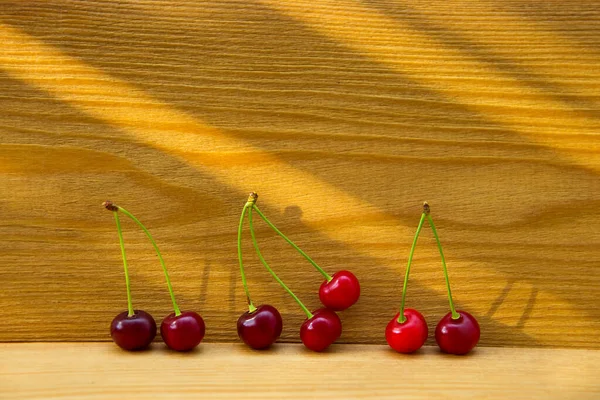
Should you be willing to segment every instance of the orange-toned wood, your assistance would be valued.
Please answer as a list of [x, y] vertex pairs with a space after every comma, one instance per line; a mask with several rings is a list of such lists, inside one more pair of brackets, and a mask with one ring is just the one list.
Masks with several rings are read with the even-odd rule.
[[[327, 270], [351, 269], [363, 283], [363, 296], [356, 306], [343, 314], [345, 343], [384, 343], [383, 328], [398, 309], [405, 265], [423, 199], [429, 201], [444, 245], [457, 306], [475, 314], [482, 324], [481, 346], [537, 346], [599, 348], [600, 236], [600, 96], [600, 14], [596, 3], [459, 1], [268, 1], [74, 2], [70, 1], [0, 1], [0, 321], [0, 341], [45, 340], [108, 340], [109, 320], [126, 307], [122, 268], [113, 218], [99, 206], [108, 198], [132, 211], [150, 228], [163, 251], [181, 308], [199, 311], [207, 321], [207, 341], [236, 341], [235, 320], [246, 309], [236, 259], [236, 223], [249, 190], [259, 191], [261, 210]], [[148, 242], [132, 223], [123, 221], [135, 304], [162, 319], [170, 305], [161, 270]], [[407, 304], [424, 312], [431, 328], [448, 309], [440, 262], [431, 233], [426, 229], [418, 245]], [[266, 258], [310, 308], [318, 307], [319, 274], [261, 223], [257, 232]], [[258, 264], [248, 241], [244, 246], [251, 290], [257, 303], [270, 302], [281, 309], [285, 322], [283, 341], [297, 341], [303, 313]]]

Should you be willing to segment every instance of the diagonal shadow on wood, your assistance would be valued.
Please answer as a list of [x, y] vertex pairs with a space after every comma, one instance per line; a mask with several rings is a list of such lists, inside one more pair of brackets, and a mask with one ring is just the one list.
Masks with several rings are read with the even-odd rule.
[[[347, 191], [360, 187], [361, 195], [408, 226], [414, 217], [411, 207], [397, 204], [414, 204], [433, 195], [441, 203], [456, 206], [467, 197], [451, 189], [453, 175], [469, 176], [465, 172], [472, 168], [484, 170], [489, 161], [478, 161], [462, 166], [463, 159], [444, 160], [456, 144], [463, 145], [475, 138], [482, 143], [472, 143], [473, 153], [497, 158], [497, 163], [514, 163], [523, 148], [534, 147], [536, 156], [543, 160], [539, 169], [526, 162], [506, 179], [506, 184], [522, 173], [529, 174], [521, 183], [533, 184], [542, 176], [573, 199], [594, 191], [595, 175], [557, 159], [557, 153], [531, 143], [517, 133], [496, 125], [456, 104], [450, 104], [436, 93], [427, 90], [337, 44], [318, 37], [295, 22], [258, 5], [252, 13], [227, 15], [250, 30], [227, 31], [231, 37], [218, 39], [203, 36], [197, 29], [165, 37], [166, 22], [155, 16], [124, 9], [121, 20], [110, 20], [117, 26], [125, 26], [125, 36], [115, 41], [102, 14], [85, 13], [65, 6], [59, 11], [64, 18], [71, 16], [77, 25], [76, 30], [88, 33], [63, 40], [60, 24], [45, 24], [43, 20], [59, 10], [39, 9], [39, 15], [29, 14], [10, 21], [24, 30], [111, 74], [131, 82], [160, 99], [224, 130], [233, 137], [240, 138], [277, 155], [287, 162]], [[526, 200], [531, 192], [531, 188], [516, 193], [506, 204], [520, 204], [512, 223], [516, 224], [532, 205]], [[434, 184], [440, 184], [440, 191], [421, 188], [412, 191], [421, 178], [412, 174], [424, 165], [431, 170]], [[359, 142], [342, 148], [339, 155], [324, 154], [322, 148], [329, 143], [338, 143], [346, 133]], [[269, 43], [270, 29], [265, 22], [271, 18], [287, 28], [288, 35]], [[225, 194], [223, 188], [214, 191], [230, 206], [246, 194], [235, 190]], [[181, 40], [194, 49], [206, 49], [205, 53], [186, 52], [185, 57], [178, 56]], [[282, 64], [272, 65], [269, 45], [277, 44]], [[181, 17], [191, 26], [201, 27], [209, 22], [190, 15]], [[361, 162], [353, 179], [343, 179], [345, 170]], [[233, 42], [248, 52], [232, 56], [228, 52]], [[266, 45], [262, 58], [251, 54], [260, 41]], [[331, 240], [310, 232], [337, 255]], [[373, 167], [372, 159], [380, 154], [387, 155], [387, 162]], [[459, 208], [454, 223], [467, 220], [468, 212]], [[182, 164], [187, 177], [196, 179], [198, 172]], [[442, 159], [422, 160], [422, 149]], [[167, 44], [153, 51], [152, 46], [160, 36]], [[391, 88], [386, 98], [376, 97], [381, 88]], [[110, 44], [111, 52], [99, 53], [96, 47]], [[224, 17], [218, 24], [215, 32], [231, 23]], [[497, 218], [503, 207], [500, 203], [489, 215]], [[220, 90], [215, 82], [238, 82]], [[135, 147], [149, 154], [157, 152], [140, 144]], [[482, 177], [475, 176], [472, 183], [474, 193]], [[508, 199], [508, 186], [497, 185], [494, 189], [501, 189]], [[273, 134], [281, 135], [289, 141], [273, 140]], [[545, 163], [558, 165], [559, 173]], [[308, 61], [300, 54], [314, 54]], [[400, 182], [389, 177], [405, 176]], [[328, 161], [328, 168], [322, 168], [323, 159]], [[551, 286], [554, 282], [546, 281], [543, 286]], [[458, 132], [462, 127], [467, 129], [465, 134]], [[446, 127], [458, 122], [454, 129]], [[147, 158], [138, 156], [139, 163]], [[582, 180], [590, 185], [581, 187]], [[490, 218], [492, 228], [496, 218]], [[138, 76], [141, 67], [145, 74]], [[301, 111], [290, 111], [291, 106]], [[126, 157], [137, 157], [129, 152]], [[150, 168], [161, 170], [161, 165]], [[383, 139], [383, 145], [375, 144]]]
[[[236, 309], [229, 294], [229, 312], [220, 308], [214, 297], [222, 296], [222, 287], [208, 288], [206, 277], [213, 268], [213, 259], [218, 261], [218, 270], [237, 268], [234, 247], [236, 213], [231, 212], [232, 206], [222, 206], [211, 211], [212, 219], [199, 210], [186, 209], [197, 203], [214, 203], [208, 194], [167, 182], [170, 176], [162, 172], [177, 168], [184, 172], [190, 167], [156, 150], [131, 140], [119, 140], [116, 130], [77, 112], [67, 105], [3, 76], [5, 89], [10, 84], [20, 96], [8, 100], [9, 110], [11, 101], [28, 104], [18, 118], [23, 120], [18, 132], [6, 131], [6, 140], [13, 140], [32, 153], [38, 146], [44, 150], [33, 157], [45, 163], [42, 153], [60, 157], [62, 149], [77, 148], [71, 160], [74, 168], [84, 175], [95, 168], [89, 163], [83, 172], [77, 157], [89, 161], [94, 151], [102, 153], [96, 172], [102, 180], [81, 179], [80, 187], [71, 188], [74, 208], [47, 215], [38, 221], [33, 235], [6, 242], [3, 265], [13, 265], [21, 274], [12, 276], [9, 270], [1, 270], [3, 281], [17, 283], [3, 294], [18, 299], [28, 298], [28, 304], [49, 314], [66, 309], [82, 317], [75, 320], [57, 314], [45, 325], [53, 328], [52, 332], [35, 330], [27, 320], [36, 321], [36, 314], [29, 313], [24, 326], [14, 325], [12, 332], [26, 331], [27, 339], [63, 340], [105, 339], [104, 328], [117, 309], [123, 306], [122, 279], [113, 226], [95, 199], [103, 199], [105, 193], [93, 193], [99, 188], [108, 188], [106, 182], [114, 181], [116, 191], [111, 194], [128, 204], [149, 227], [159, 242], [171, 272], [179, 303], [189, 309], [197, 309], [204, 315], [209, 326], [208, 340], [235, 340], [233, 325], [238, 314], [243, 311], [243, 295], [238, 284]], [[152, 312], [157, 318], [169, 312], [167, 295], [163, 278], [145, 237], [136, 234], [134, 226], [125, 225], [126, 246], [130, 261], [136, 305]], [[288, 206], [281, 214], [267, 205], [263, 210], [296, 237], [300, 233], [305, 250], [315, 253], [326, 247], [333, 255], [324, 258], [330, 268], [338, 262], [360, 273], [362, 267], [378, 263], [355, 252], [341, 243], [331, 240], [303, 224], [301, 206]], [[320, 279], [303, 260], [294, 255], [284, 243], [263, 225], [257, 227], [265, 253], [280, 269], [280, 273], [294, 283], [294, 290], [313, 307], [318, 306], [314, 294]], [[364, 316], [367, 312], [373, 326], [384, 326], [397, 305], [397, 290], [390, 290], [388, 300], [366, 295], [353, 313], [345, 313], [346, 342], [383, 343], [383, 338], [377, 338], [364, 331]], [[257, 263], [249, 260], [254, 289], [266, 286], [262, 299], [276, 298], [275, 304], [282, 309], [286, 323], [285, 341], [297, 341], [296, 327], [303, 320], [294, 303], [282, 293]], [[415, 283], [411, 301], [433, 315], [445, 313], [445, 297]], [[534, 339], [484, 317], [481, 322], [490, 332], [502, 333], [503, 340], [532, 344]], [[396, 271], [383, 267], [378, 277], [362, 276], [366, 291], [391, 284], [398, 286]], [[57, 229], [67, 231], [70, 235], [60, 235], [44, 245], [45, 260], [27, 250], [33, 238], [45, 238], [49, 232], [57, 233]], [[58, 119], [51, 127], [40, 130], [34, 117], [38, 101]], [[223, 213], [230, 219], [227, 232], [207, 236], [201, 233]], [[145, 197], [154, 190], [160, 192], [151, 196], [159, 204], [171, 204], [170, 209], [160, 212], [151, 204], [136, 202], [136, 198]], [[246, 194], [219, 188], [219, 196], [243, 201]], [[183, 214], [188, 225], [204, 221], [194, 232], [181, 233]], [[52, 287], [56, 301], [40, 303], [46, 287]], [[212, 180], [196, 171], [193, 177], [200, 187]], [[35, 276], [36, 285], [23, 291], [25, 276]], [[88, 126], [87, 136], [72, 130], [73, 123]], [[230, 290], [236, 286], [237, 274], [228, 274]], [[56, 171], [45, 169], [42, 178], [51, 180]], [[76, 305], [82, 295], [90, 299], [86, 304]], [[105, 133], [101, 141], [90, 130]], [[199, 264], [205, 264], [203, 270], [190, 274]], [[159, 165], [147, 166], [148, 158], [154, 159]], [[28, 219], [26, 210], [19, 213], [18, 218]], [[229, 241], [232, 246], [222, 247], [216, 243]], [[73, 212], [83, 217], [64, 219]], [[95, 250], [95, 257], [89, 258], [90, 247]], [[29, 167], [26, 163], [13, 167], [24, 169]], [[35, 174], [30, 174], [26, 179], [35, 181]], [[76, 329], [83, 324], [87, 328], [82, 332]], [[56, 192], [48, 192], [47, 196], [56, 197]], [[426, 306], [436, 303], [439, 308]], [[492, 338], [487, 343], [497, 344]]]
[[[581, 115], [587, 118], [600, 120], [600, 108], [597, 96], [585, 95], [562, 83], [564, 79], [558, 79], [551, 75], [538, 73], [524, 65], [527, 61], [513, 58], [503, 55], [490, 44], [481, 43], [468, 37], [458, 30], [443, 26], [410, 6], [398, 3], [393, 5], [374, 0], [367, 0], [366, 4], [419, 31], [424, 33], [449, 47], [459, 50], [468, 57], [472, 57], [507, 76], [512, 77], [532, 90], [528, 93], [522, 93], [522, 96], [543, 96], [554, 99], [569, 108], [572, 113]], [[574, 52], [565, 60], [560, 60], [563, 66], [576, 64], [580, 61], [574, 57], [578, 55]], [[578, 78], [589, 85], [594, 83], [594, 76]], [[578, 87], [585, 87], [585, 83], [580, 83]], [[550, 59], [551, 53], [545, 54]]]

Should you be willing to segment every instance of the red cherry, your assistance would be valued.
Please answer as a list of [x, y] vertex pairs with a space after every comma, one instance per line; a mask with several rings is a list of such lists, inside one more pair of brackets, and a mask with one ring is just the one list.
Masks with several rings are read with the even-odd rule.
[[111, 337], [116, 344], [123, 349], [131, 351], [144, 349], [150, 345], [156, 335], [157, 328], [154, 318], [148, 313], [141, 310], [134, 310], [134, 315], [129, 316], [127, 311], [118, 314], [113, 320], [111, 324]]
[[304, 345], [311, 350], [319, 352], [324, 350], [340, 337], [342, 332], [342, 326], [340, 318], [334, 311], [324, 308], [312, 312], [313, 317], [305, 320], [301, 327], [300, 334], [301, 339]]
[[422, 347], [426, 340], [428, 335], [428, 327], [422, 314], [415, 310], [407, 308], [403, 311], [406, 319], [403, 323], [397, 322], [401, 313], [397, 313], [391, 321], [387, 324], [385, 334], [388, 345], [398, 352], [403, 353], [411, 353], [416, 351]]
[[436, 327], [435, 336], [437, 344], [443, 352], [458, 355], [464, 355], [471, 351], [477, 344], [480, 338], [480, 328], [476, 319], [470, 314], [464, 311], [456, 311], [461, 316], [457, 319], [452, 319], [452, 313], [449, 313], [442, 318]]
[[252, 312], [248, 311], [241, 315], [237, 322], [237, 328], [239, 337], [250, 347], [256, 349], [263, 349], [267, 348], [275, 342], [281, 334], [282, 330], [282, 319], [280, 314], [276, 308], [270, 305], [259, 305], [256, 310]]
[[328, 308], [335, 311], [341, 311], [346, 309], [353, 305], [358, 299], [360, 295], [360, 285], [358, 280], [354, 274], [346, 270], [342, 270], [335, 273], [330, 281], [326, 281], [321, 284], [319, 291], [319, 296], [323, 305]]
[[173, 312], [163, 319], [161, 326], [161, 336], [168, 347], [177, 351], [188, 351], [194, 348], [200, 343], [204, 336], [205, 332], [205, 324], [201, 316], [194, 312], [189, 311], [181, 313], [178, 317]]

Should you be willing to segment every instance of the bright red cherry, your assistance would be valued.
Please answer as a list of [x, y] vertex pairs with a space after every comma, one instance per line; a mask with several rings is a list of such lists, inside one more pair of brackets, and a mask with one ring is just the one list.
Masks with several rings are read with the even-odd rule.
[[354, 274], [346, 270], [342, 270], [335, 273], [330, 281], [326, 281], [321, 284], [319, 291], [319, 296], [323, 305], [328, 308], [335, 311], [343, 311], [356, 303], [360, 295], [360, 285], [358, 280]]
[[249, 346], [254, 349], [265, 349], [272, 345], [279, 337], [282, 331], [282, 319], [280, 314], [276, 308], [270, 305], [260, 305], [252, 312], [248, 311], [241, 315], [237, 322], [237, 328], [239, 337]]
[[193, 349], [200, 343], [204, 336], [205, 332], [205, 324], [201, 316], [194, 312], [189, 311], [181, 313], [178, 317], [173, 312], [163, 319], [161, 326], [161, 336], [168, 347], [177, 351], [188, 351]]
[[[240, 260], [240, 268], [242, 272], [242, 278], [244, 281], [243, 268], [241, 261], [241, 230], [243, 219], [247, 209], [250, 223], [253, 210], [280, 236], [297, 251], [316, 269], [327, 279], [320, 287], [319, 294], [321, 302], [325, 307], [335, 311], [342, 311], [353, 305], [358, 299], [360, 295], [360, 286], [358, 280], [355, 275], [348, 271], [340, 271], [331, 276], [318, 265], [315, 261], [284, 234], [262, 213], [256, 205], [256, 201], [258, 197], [257, 193], [252, 192], [243, 210], [238, 231], [238, 256]], [[307, 315], [311, 314], [307, 311]]]
[[142, 350], [150, 345], [156, 335], [157, 328], [154, 318], [148, 313], [141, 310], [134, 310], [134, 314], [129, 317], [127, 311], [118, 314], [113, 320], [111, 324], [111, 336], [114, 342], [120, 347], [126, 350], [132, 351], [137, 350]]
[[446, 353], [461, 355], [469, 353], [477, 344], [480, 338], [480, 328], [476, 319], [470, 314], [464, 311], [458, 310], [459, 318], [453, 320], [451, 311], [441, 319], [436, 328], [435, 335], [436, 341], [441, 350]]
[[405, 321], [401, 323], [397, 321], [401, 313], [397, 313], [394, 317], [388, 324], [386, 328], [385, 334], [387, 342], [395, 351], [402, 353], [411, 353], [416, 351], [422, 347], [426, 340], [428, 335], [428, 327], [422, 314], [413, 309], [408, 308], [404, 310]]
[[342, 332], [342, 326], [340, 318], [334, 311], [324, 308], [312, 312], [313, 317], [305, 320], [301, 327], [300, 334], [301, 339], [304, 345], [311, 350], [319, 352], [324, 350], [328, 347], [340, 337]]

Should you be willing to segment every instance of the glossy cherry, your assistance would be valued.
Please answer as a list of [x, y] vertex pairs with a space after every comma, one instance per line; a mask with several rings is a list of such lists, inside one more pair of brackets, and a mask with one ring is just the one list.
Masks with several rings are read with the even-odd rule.
[[478, 322], [472, 315], [465, 311], [457, 310], [459, 317], [453, 320], [451, 312], [444, 316], [437, 325], [435, 332], [435, 338], [438, 345], [443, 352], [451, 354], [462, 355], [469, 353], [477, 344], [480, 338], [480, 328]]
[[327, 348], [341, 336], [342, 330], [342, 326], [340, 318], [334, 311], [324, 308], [312, 312], [313, 316], [304, 321], [300, 330], [300, 337], [303, 343], [308, 349], [319, 352]]
[[402, 353], [411, 353], [416, 351], [422, 347], [426, 340], [428, 335], [428, 326], [422, 314], [413, 309], [408, 308], [403, 311], [406, 319], [403, 323], [397, 321], [400, 315], [398, 312], [391, 321], [387, 325], [385, 333], [387, 343], [396, 351]]
[[320, 300], [325, 307], [337, 311], [341, 311], [346, 309], [353, 305], [358, 299], [360, 295], [360, 285], [355, 275], [348, 271], [340, 271], [331, 276], [322, 268], [307, 254], [273, 224], [260, 210], [256, 205], [257, 194], [251, 192], [251, 197], [249, 200], [251, 211], [255, 211], [265, 223], [269, 226], [301, 255], [318, 271], [325, 277], [326, 281], [320, 286], [319, 293]]
[[[308, 317], [302, 325], [300, 331], [300, 336], [302, 341], [306, 347], [314, 351], [323, 351], [336, 340], [340, 337], [342, 330], [341, 320], [335, 312], [325, 308], [319, 309], [312, 314], [300, 300], [274, 272], [263, 257], [258, 245], [253, 225], [253, 213], [257, 196], [255, 193], [251, 193], [247, 203], [244, 208], [240, 222], [240, 227], [246, 211], [253, 245], [259, 259], [268, 271], [284, 290], [286, 290], [302, 309]], [[244, 275], [241, 261], [240, 242], [240, 236], [241, 228], [239, 228], [238, 235], [238, 250], [240, 261], [240, 265], [243, 279]], [[253, 310], [248, 291], [246, 292], [251, 313]]]
[[253, 312], [248, 311], [241, 315], [237, 322], [237, 328], [239, 337], [249, 346], [254, 349], [265, 349], [272, 345], [279, 337], [282, 331], [282, 319], [280, 314], [276, 308], [270, 305], [260, 305]]
[[117, 315], [112, 321], [110, 330], [112, 339], [117, 345], [126, 350], [140, 350], [146, 348], [155, 338], [157, 329], [155, 319], [148, 313], [141, 310], [134, 310], [132, 300], [127, 261], [118, 211], [118, 207], [108, 201], [103, 203], [104, 207], [113, 213], [115, 219], [116, 225], [122, 257], [126, 287], [128, 310]]
[[178, 316], [174, 313], [169, 314], [162, 322], [161, 327], [161, 335], [166, 345], [170, 348], [177, 351], [189, 351], [196, 347], [201, 341], [205, 334], [205, 323], [200, 315], [191, 311], [183, 312]]
[[356, 303], [360, 295], [360, 285], [358, 280], [354, 274], [349, 271], [343, 270], [335, 273], [329, 281], [324, 281], [321, 285], [319, 291], [319, 297], [323, 305], [328, 308], [335, 311], [343, 311]]
[[425, 320], [421, 313], [413, 309], [405, 308], [405, 303], [411, 266], [418, 238], [423, 226], [426, 216], [425, 212], [421, 216], [413, 241], [409, 256], [404, 280], [400, 310], [388, 324], [385, 331], [386, 340], [393, 349], [401, 353], [411, 353], [416, 351], [423, 345], [427, 338], [428, 332], [428, 328]]
[[[242, 248], [241, 244], [243, 223], [246, 216], [248, 216], [254, 245], [256, 246], [254, 234], [249, 214], [249, 208], [255, 203], [257, 196], [255, 193], [250, 193], [248, 200], [243, 209], [238, 228], [238, 236], [237, 240], [238, 254], [238, 258], [242, 282], [248, 303], [249, 310], [239, 317], [237, 323], [238, 336], [250, 347], [256, 349], [264, 349], [269, 347], [280, 337], [282, 330], [282, 319], [280, 314], [276, 308], [270, 305], [262, 305], [255, 307], [252, 302], [246, 279], [242, 258]], [[268, 272], [273, 273], [267, 265]]]
[[205, 325], [203, 320], [199, 314], [190, 311], [182, 313], [177, 304], [166, 266], [157, 244], [147, 228], [132, 214], [122, 207], [118, 206], [110, 201], [103, 202], [105, 208], [114, 213], [120, 240], [127, 283], [129, 309], [129, 315], [133, 314], [131, 304], [129, 290], [129, 284], [127, 276], [127, 267], [118, 214], [122, 213], [134, 221], [144, 232], [151, 243], [157, 255], [162, 268], [173, 307], [174, 312], [165, 317], [161, 324], [161, 335], [167, 346], [174, 350], [181, 351], [191, 350], [199, 344], [203, 338], [205, 333]]
[[113, 341], [122, 349], [131, 351], [140, 350], [147, 348], [156, 336], [157, 328], [154, 318], [147, 312], [140, 310], [134, 310], [133, 316], [128, 316], [128, 310], [117, 315], [112, 321], [110, 330]]

